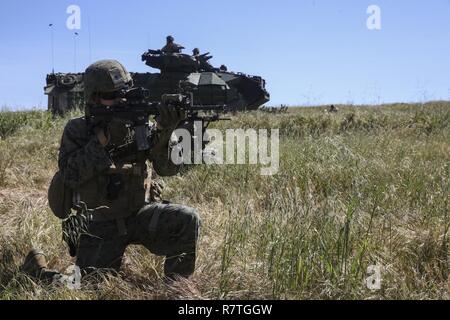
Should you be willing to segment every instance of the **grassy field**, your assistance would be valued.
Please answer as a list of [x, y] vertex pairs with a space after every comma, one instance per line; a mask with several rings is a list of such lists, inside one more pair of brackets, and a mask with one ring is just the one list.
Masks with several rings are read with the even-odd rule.
[[[79, 291], [36, 283], [18, 271], [28, 250], [34, 245], [46, 250], [51, 267], [63, 270], [73, 263], [61, 238], [61, 225], [48, 208], [46, 194], [49, 182], [56, 169], [59, 141], [66, 119], [53, 120], [46, 112], [0, 113], [0, 299], [173, 299], [177, 298], [244, 299], [448, 299], [448, 277], [450, 273], [449, 241], [450, 213], [450, 102], [436, 102], [423, 105], [400, 104], [375, 107], [341, 106], [338, 114], [325, 113], [324, 108], [291, 108], [285, 115], [253, 112], [238, 115], [231, 121], [218, 123], [217, 128], [280, 128], [280, 170], [276, 176], [260, 176], [258, 166], [239, 165], [225, 166], [198, 166], [180, 176], [168, 178], [164, 198], [196, 207], [203, 219], [197, 271], [191, 280], [167, 288], [161, 280], [163, 260], [138, 246], [128, 247], [126, 254], [127, 260], [120, 277], [110, 276], [97, 285], [86, 284]], [[367, 267], [377, 264], [381, 269], [381, 289], [372, 291], [366, 287]]]

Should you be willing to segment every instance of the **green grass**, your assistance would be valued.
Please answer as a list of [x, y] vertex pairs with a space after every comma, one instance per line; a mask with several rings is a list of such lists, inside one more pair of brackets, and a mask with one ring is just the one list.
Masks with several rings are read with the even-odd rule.
[[[17, 270], [31, 245], [41, 246], [47, 252], [51, 267], [63, 269], [72, 263], [62, 241], [59, 220], [51, 215], [46, 202], [46, 189], [55, 169], [60, 136], [66, 119], [52, 121], [46, 113], [35, 111], [28, 113], [0, 113], [1, 132], [0, 149], [0, 299], [134, 299], [200, 298], [346, 299], [447, 299], [450, 269], [448, 232], [450, 225], [449, 187], [450, 145], [450, 103], [436, 102], [424, 105], [401, 104], [377, 107], [340, 106], [339, 114], [327, 114], [323, 108], [291, 108], [287, 114], [245, 113], [214, 125], [218, 128], [280, 128], [280, 170], [276, 176], [260, 176], [258, 166], [237, 165], [225, 166], [197, 166], [180, 176], [168, 178], [164, 198], [198, 208], [203, 221], [197, 270], [192, 280], [173, 288], [167, 288], [161, 283], [162, 260], [140, 247], [130, 247], [126, 254], [129, 261], [120, 277], [109, 277], [97, 286], [85, 286], [77, 291], [35, 283]], [[382, 265], [382, 290], [372, 291], [366, 288], [367, 267], [374, 264]]]

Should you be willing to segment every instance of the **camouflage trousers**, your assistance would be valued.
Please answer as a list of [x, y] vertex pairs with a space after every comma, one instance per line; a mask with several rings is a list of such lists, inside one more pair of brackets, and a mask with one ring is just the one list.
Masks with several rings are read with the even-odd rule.
[[187, 277], [194, 272], [196, 256], [196, 246], [199, 232], [200, 218], [195, 210], [187, 206], [165, 203], [153, 203], [143, 207], [140, 211], [124, 219], [101, 222], [90, 222], [89, 227], [89, 234], [83, 234], [80, 239], [77, 251], [76, 263], [85, 274], [94, 269], [110, 269], [119, 270], [126, 247], [131, 244], [139, 244], [144, 246], [152, 253], [161, 256], [165, 256], [164, 273], [169, 277], [176, 275]]
[[[194, 272], [196, 256], [196, 248], [199, 231], [200, 219], [195, 209], [185, 206], [166, 203], [153, 203], [145, 206], [137, 212], [124, 219], [99, 222], [89, 222], [89, 233], [81, 235], [76, 254], [76, 265], [80, 267], [82, 274], [86, 275], [94, 271], [107, 269], [119, 271], [126, 247], [131, 244], [139, 244], [144, 246], [151, 252], [160, 256], [165, 256], [164, 272], [166, 277], [180, 276], [187, 277]], [[42, 277], [52, 279], [55, 275], [55, 270], [44, 270]]]

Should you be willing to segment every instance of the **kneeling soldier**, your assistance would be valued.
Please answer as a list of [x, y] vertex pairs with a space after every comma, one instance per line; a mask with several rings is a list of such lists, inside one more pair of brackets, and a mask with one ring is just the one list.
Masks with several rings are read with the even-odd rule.
[[[108, 269], [119, 270], [126, 247], [131, 244], [141, 244], [156, 255], [165, 256], [164, 272], [166, 277], [171, 278], [178, 276], [189, 277], [194, 271], [200, 219], [196, 211], [189, 207], [168, 203], [152, 202], [152, 198], [157, 198], [159, 191], [158, 185], [151, 181], [150, 170], [147, 166], [147, 160], [151, 161], [157, 174], [161, 176], [169, 176], [178, 174], [179, 167], [173, 164], [169, 156], [171, 152], [170, 139], [172, 133], [179, 123], [185, 119], [186, 115], [170, 106], [162, 106], [157, 123], [149, 128], [149, 134], [155, 142], [145, 158], [139, 157], [126, 157], [126, 162], [116, 161], [111, 158], [109, 151], [112, 147], [122, 145], [133, 138], [134, 132], [126, 120], [114, 119], [108, 123], [90, 124], [86, 116], [70, 120], [66, 126], [62, 137], [58, 161], [59, 171], [53, 180], [61, 180], [61, 191], [50, 187], [49, 196], [49, 203], [66, 198], [70, 194], [72, 209], [84, 206], [89, 212], [89, 219], [85, 229], [75, 243], [69, 244], [71, 255], [76, 256], [76, 264], [84, 274], [100, 269]], [[118, 91], [131, 88], [133, 84], [130, 75], [120, 63], [114, 60], [101, 60], [88, 67], [84, 76], [85, 96], [88, 106], [104, 107], [114, 105], [119, 98]], [[56, 272], [48, 269], [42, 252], [33, 249], [25, 259], [24, 270], [35, 276], [43, 278], [53, 278]]]

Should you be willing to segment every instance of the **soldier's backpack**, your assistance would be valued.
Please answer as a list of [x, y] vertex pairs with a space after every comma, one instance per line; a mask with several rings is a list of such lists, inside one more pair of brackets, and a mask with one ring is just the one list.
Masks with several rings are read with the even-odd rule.
[[56, 216], [61, 219], [65, 219], [69, 216], [71, 212], [72, 202], [72, 190], [64, 184], [62, 175], [59, 170], [53, 177], [48, 190], [48, 200], [50, 208], [55, 215]]

